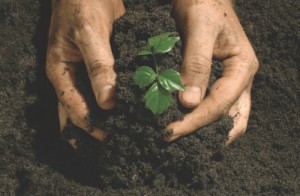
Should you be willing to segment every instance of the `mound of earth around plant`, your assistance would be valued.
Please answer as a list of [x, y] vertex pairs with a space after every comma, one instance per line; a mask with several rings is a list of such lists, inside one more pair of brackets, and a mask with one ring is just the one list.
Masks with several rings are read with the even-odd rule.
[[[184, 113], [191, 111], [184, 108], [178, 103], [176, 91], [172, 93], [173, 104], [156, 119], [150, 109], [145, 108], [143, 99], [149, 87], [141, 88], [133, 82], [136, 69], [141, 66], [155, 67], [153, 56], [136, 56], [147, 43], [148, 38], [167, 32], [176, 32], [173, 36], [179, 36], [175, 20], [171, 17], [172, 8], [169, 4], [147, 11], [140, 12], [127, 10], [126, 14], [115, 22], [111, 43], [115, 61], [115, 68], [118, 76], [115, 90], [117, 99], [117, 105], [113, 110], [107, 111], [100, 109], [96, 102], [84, 64], [77, 73], [77, 86], [83, 94], [91, 109], [91, 113], [87, 118], [91, 130], [96, 127], [110, 132], [106, 139], [100, 142], [73, 125], [69, 120], [68, 125], [62, 132], [62, 139], [67, 140], [75, 137], [77, 149], [76, 153], [80, 160], [93, 169], [94, 172], [100, 176], [100, 183], [117, 188], [124, 188], [142, 186], [161, 188], [166, 186], [178, 188], [182, 186], [199, 190], [210, 188], [218, 181], [216, 173], [211, 172], [211, 168], [218, 168], [218, 164], [214, 160], [222, 161], [223, 146], [228, 138], [228, 133], [233, 127], [233, 118], [227, 115], [222, 119], [215, 122], [173, 142], [167, 143], [162, 140], [163, 131], [168, 124], [174, 121], [183, 119]], [[179, 71], [182, 60], [182, 41], [180, 40], [170, 52], [163, 54], [155, 54], [160, 71], [168, 69]], [[207, 92], [208, 94], [211, 84], [222, 74], [223, 70], [221, 63], [213, 61], [211, 75]], [[207, 149], [220, 150], [213, 160], [208, 157], [212, 154]]]
[[[106, 141], [100, 142], [81, 130], [66, 131], [64, 137], [77, 137], [79, 151], [75, 151], [68, 142], [61, 141], [60, 127], [57, 108], [57, 96], [52, 84], [47, 78], [45, 71], [47, 41], [51, 17], [51, 0], [27, 0], [23, 1], [5, 0], [0, 3], [0, 122], [0, 195], [34, 196], [53, 195], [86, 195], [121, 196], [136, 195], [140, 196], [225, 195], [239, 196], [244, 195], [272, 196], [283, 195], [300, 195], [300, 150], [299, 146], [300, 140], [300, 65], [300, 1], [290, 0], [274, 0], [270, 1], [244, 0], [235, 1], [234, 9], [247, 36], [250, 41], [260, 63], [260, 67], [254, 78], [251, 94], [251, 110], [246, 133], [233, 142], [218, 155], [216, 154], [207, 161], [210, 165], [203, 162], [203, 170], [202, 183], [207, 179], [206, 190], [192, 181], [192, 177], [200, 178], [200, 174], [191, 172], [189, 167], [184, 174], [184, 169], [191, 161], [187, 158], [179, 172], [171, 170], [173, 166], [167, 165], [168, 170], [158, 170], [164, 160], [174, 164], [180, 162], [180, 157], [170, 150], [168, 159], [155, 157], [163, 153], [153, 152], [151, 156], [137, 156], [137, 161], [130, 160], [127, 155], [121, 155], [119, 151], [129, 153], [129, 150], [123, 150], [117, 137], [127, 136], [129, 141], [139, 148], [153, 149], [149, 147], [150, 142], [141, 145], [140, 140], [146, 141], [142, 134], [131, 133], [129, 129], [113, 131]], [[165, 0], [124, 0], [127, 14], [131, 12], [148, 14], [160, 9]], [[191, 143], [191, 149], [182, 145], [185, 139], [205, 137], [196, 133], [169, 144], [154, 139], [153, 143], [163, 145], [155, 148], [156, 149], [172, 149], [175, 144], [184, 157], [190, 157], [196, 159], [189, 153], [195, 145]], [[114, 142], [120, 146], [108, 150], [111, 160], [102, 159], [116, 168], [113, 176], [101, 171], [99, 164], [103, 165], [98, 151], [104, 151], [108, 141]], [[216, 77], [222, 72], [220, 64], [213, 62], [213, 73]], [[114, 32], [112, 40], [114, 55], [120, 55], [118, 48], [122, 44], [116, 44]], [[125, 180], [113, 183], [116, 178], [129, 180], [132, 186], [125, 185]], [[168, 31], [164, 29], [160, 32], [147, 35], [142, 41], [146, 42], [148, 37]], [[139, 175], [147, 170], [143, 168], [149, 168], [148, 173], [152, 179]], [[116, 161], [120, 157], [127, 161], [123, 165]], [[169, 179], [167, 173], [177, 173], [173, 179]], [[95, 99], [86, 88], [87, 98]], [[167, 185], [178, 178], [177, 185]], [[164, 55], [171, 55], [180, 45], [176, 45], [173, 51]], [[215, 133], [203, 131], [204, 135], [210, 133], [215, 138]], [[129, 178], [130, 171], [138, 173]], [[134, 169], [133, 161], [141, 170]], [[108, 167], [104, 165], [103, 171], [109, 172]], [[115, 64], [119, 67], [124, 64], [120, 61]], [[175, 163], [171, 156], [179, 158]], [[133, 62], [141, 57], [133, 57]], [[103, 184], [106, 178], [109, 184]], [[173, 104], [177, 104], [175, 96]], [[153, 170], [160, 172], [155, 175]], [[137, 180], [135, 186], [132, 180]], [[85, 80], [84, 76], [79, 83]], [[154, 119], [151, 126], [155, 125]], [[88, 89], [90, 85], [87, 79]], [[193, 164], [201, 162], [197, 160]]]

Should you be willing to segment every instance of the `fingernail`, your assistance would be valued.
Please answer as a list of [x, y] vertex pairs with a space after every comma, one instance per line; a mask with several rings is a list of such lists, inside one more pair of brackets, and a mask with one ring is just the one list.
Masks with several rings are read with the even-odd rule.
[[108, 85], [101, 87], [98, 92], [98, 104], [104, 103], [105, 102], [111, 99], [114, 95], [114, 89], [112, 85]]
[[194, 86], [193, 86], [188, 85], [184, 86], [186, 90], [185, 92], [181, 92], [181, 97], [180, 97], [182, 101], [189, 105], [196, 105], [200, 103], [201, 95], [201, 88]]
[[175, 140], [182, 136], [182, 134], [176, 134], [172, 136], [171, 137], [169, 141], [170, 142]]
[[100, 141], [103, 141], [109, 133], [110, 132], [99, 130], [101, 129], [96, 128], [94, 129], [93, 130], [90, 134], [90, 135], [94, 137]]

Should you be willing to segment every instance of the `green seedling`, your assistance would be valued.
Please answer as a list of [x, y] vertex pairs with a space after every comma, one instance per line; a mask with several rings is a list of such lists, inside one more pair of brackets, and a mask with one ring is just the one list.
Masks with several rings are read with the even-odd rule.
[[173, 70], [169, 69], [163, 70], [160, 74], [155, 57], [155, 54], [160, 53], [164, 53], [168, 52], [173, 48], [175, 44], [180, 38], [178, 37], [167, 37], [170, 35], [175, 33], [173, 32], [169, 32], [148, 39], [148, 42], [143, 51], [142, 51], [136, 55], [152, 55], [154, 59], [155, 64], [156, 72], [151, 68], [147, 66], [142, 66], [137, 69], [134, 79], [134, 83], [142, 88], [149, 85], [156, 79], [158, 79], [158, 82], [154, 84], [148, 91], [145, 96], [143, 100], [146, 104], [146, 108], [150, 109], [156, 117], [160, 115], [163, 111], [167, 110], [172, 103], [172, 96], [168, 93], [177, 90], [185, 91], [185, 88], [183, 87], [181, 78], [179, 73]]

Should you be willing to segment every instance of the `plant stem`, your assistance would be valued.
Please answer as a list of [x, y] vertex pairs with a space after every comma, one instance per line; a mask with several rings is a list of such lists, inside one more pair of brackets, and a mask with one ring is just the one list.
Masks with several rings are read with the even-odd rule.
[[159, 75], [158, 72], [158, 68], [155, 57], [155, 54], [153, 54], [154, 61], [156, 66], [156, 71], [157, 75]]

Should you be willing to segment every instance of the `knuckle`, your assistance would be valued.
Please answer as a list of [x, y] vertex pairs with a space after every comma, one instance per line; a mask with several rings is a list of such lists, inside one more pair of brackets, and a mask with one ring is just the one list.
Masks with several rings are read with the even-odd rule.
[[68, 20], [69, 25], [67, 27], [66, 32], [69, 38], [74, 40], [81, 40], [81, 38], [83, 38], [87, 36], [87, 33], [89, 33], [93, 31], [92, 24], [87, 16], [75, 14], [76, 15], [72, 15]]
[[247, 81], [252, 80], [254, 76], [257, 72], [259, 68], [259, 62], [256, 56], [254, 54], [254, 58], [253, 56], [249, 57], [246, 58], [248, 59], [244, 61], [240, 64], [238, 65], [242, 65], [236, 70], [239, 70], [242, 75], [244, 80]]
[[70, 27], [67, 31], [67, 35], [71, 40], [76, 41], [74, 40], [79, 40], [80, 39], [80, 35], [79, 30], [73, 27]]
[[257, 72], [259, 68], [259, 62], [257, 58], [258, 57], [255, 57], [252, 64], [253, 75], [255, 75]]
[[245, 63], [244, 69], [244, 73], [247, 77], [244, 78], [247, 80], [252, 79], [257, 72], [259, 68], [259, 62], [256, 56], [254, 56], [249, 62]]
[[53, 34], [49, 34], [48, 39], [48, 45], [49, 47], [53, 47], [57, 46], [57, 45], [59, 41], [57, 36]]
[[53, 78], [55, 78], [55, 72], [56, 66], [55, 66], [59, 61], [60, 63], [61, 56], [60, 58], [60, 54], [59, 56], [56, 51], [51, 48], [48, 48], [46, 59], [46, 63], [45, 68], [46, 75], [49, 80], [52, 81]]
[[86, 37], [90, 37], [89, 33], [90, 34], [94, 31], [88, 23], [81, 17], [76, 16], [72, 21], [70, 27], [67, 32], [68, 37], [72, 40], [75, 41], [84, 42], [86, 39]]
[[[67, 32], [67, 35], [76, 42], [80, 43], [81, 44], [85, 44], [89, 42], [91, 38], [100, 33], [102, 38], [109, 39], [112, 27], [108, 26], [110, 25], [104, 25], [107, 23], [104, 19], [98, 18], [96, 23], [96, 20], [91, 16], [76, 16], [71, 20], [70, 24], [71, 23], [70, 27]], [[97, 24], [103, 24], [101, 25], [95, 25], [95, 23]]]
[[76, 14], [69, 12], [68, 15], [69, 13], [69, 18], [68, 22], [72, 25], [71, 26], [78, 30], [82, 29], [87, 25], [85, 24], [89, 24], [88, 21], [89, 23], [88, 16], [91, 14]]
[[206, 77], [210, 75], [210, 60], [208, 58], [202, 57], [196, 57], [198, 58], [193, 58], [193, 59], [188, 61], [185, 63], [186, 67], [185, 71], [186, 71], [188, 75], [190, 75], [194, 77], [199, 77], [199, 75], [206, 76]]
[[101, 74], [102, 75], [110, 75], [112, 71], [114, 68], [114, 62], [109, 60], [95, 60], [87, 66], [88, 68], [88, 72], [90, 79], [92, 79]]
[[255, 52], [251, 52], [250, 55], [246, 51], [241, 54], [241, 59], [243, 59], [242, 61], [245, 65], [245, 70], [246, 68], [247, 72], [253, 75], [255, 75], [259, 68], [259, 62], [255, 54], [253, 53]]

